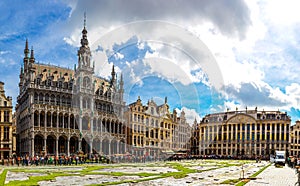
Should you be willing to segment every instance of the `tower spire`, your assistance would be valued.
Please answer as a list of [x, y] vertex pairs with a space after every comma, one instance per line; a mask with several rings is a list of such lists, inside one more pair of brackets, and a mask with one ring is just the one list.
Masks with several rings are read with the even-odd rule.
[[35, 61], [34, 54], [33, 46], [32, 45], [30, 57], [30, 62], [34, 62]]
[[29, 51], [28, 44], [28, 40], [26, 37], [25, 49], [24, 50], [25, 58], [28, 58]]
[[86, 26], [86, 12], [84, 12], [84, 29]]
[[111, 81], [113, 85], [115, 82], [115, 75], [114, 64], [112, 67], [111, 77], [112, 75], [111, 79], [112, 77]]
[[86, 11], [84, 14], [84, 27], [82, 31], [82, 36], [81, 43], [82, 47], [84, 47], [88, 48], [87, 32], [86, 27]]

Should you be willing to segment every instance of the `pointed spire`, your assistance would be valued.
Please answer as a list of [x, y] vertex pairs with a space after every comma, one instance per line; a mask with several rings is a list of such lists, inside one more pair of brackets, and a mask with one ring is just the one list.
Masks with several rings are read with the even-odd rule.
[[165, 104], [167, 104], [167, 97], [165, 97]]
[[84, 29], [86, 26], [86, 12], [84, 12]]
[[115, 80], [115, 73], [114, 64], [112, 67], [111, 77], [112, 75], [112, 82], [116, 81]]
[[84, 13], [84, 27], [82, 31], [82, 35], [81, 44], [84, 48], [84, 46], [87, 47], [88, 45], [87, 35], [86, 24], [86, 13]]
[[28, 44], [28, 40], [26, 37], [25, 49], [24, 50], [25, 58], [28, 58], [29, 51]]
[[34, 54], [33, 46], [32, 45], [30, 57], [30, 62], [34, 62], [35, 61]]

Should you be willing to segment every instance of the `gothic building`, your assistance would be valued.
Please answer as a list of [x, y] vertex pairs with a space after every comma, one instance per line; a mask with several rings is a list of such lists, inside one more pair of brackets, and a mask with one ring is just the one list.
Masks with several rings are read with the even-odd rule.
[[191, 128], [186, 121], [184, 110], [179, 117], [174, 109], [173, 114], [169, 110], [169, 106], [167, 102], [167, 98], [165, 99], [165, 103], [161, 105], [157, 105], [153, 100], [148, 101], [147, 105], [143, 105], [139, 96], [137, 101], [130, 104], [125, 114], [126, 121], [128, 126], [127, 133], [128, 152], [138, 156], [145, 155], [155, 156], [157, 157], [166, 154], [173, 153], [179, 151], [188, 151], [190, 147]]
[[77, 53], [78, 59], [78, 64], [74, 66], [74, 70], [52, 65], [40, 64], [35, 61], [33, 49], [29, 50], [27, 40], [25, 45], [23, 65], [20, 72], [19, 93], [17, 100], [16, 113], [17, 132], [19, 145], [18, 150], [21, 155], [71, 155], [82, 151], [83, 153], [88, 154], [96, 153], [109, 155], [119, 153], [125, 153], [126, 144], [125, 129], [123, 114], [125, 106], [123, 99], [123, 82], [122, 75], [118, 81], [113, 66], [110, 80], [95, 76], [94, 70], [94, 64], [91, 63], [91, 51], [88, 44], [86, 24], [82, 31], [81, 45]]
[[270, 111], [246, 110], [248, 109], [241, 111], [230, 111], [219, 113], [209, 114], [204, 117], [200, 123], [195, 126], [196, 131], [199, 132], [198, 143], [195, 141], [193, 146], [197, 146], [197, 154], [204, 155], [214, 155], [237, 156], [245, 156], [252, 157], [257, 155], [266, 157], [275, 153], [275, 150], [289, 151], [289, 132], [291, 121], [291, 119], [286, 112], [274, 111]]

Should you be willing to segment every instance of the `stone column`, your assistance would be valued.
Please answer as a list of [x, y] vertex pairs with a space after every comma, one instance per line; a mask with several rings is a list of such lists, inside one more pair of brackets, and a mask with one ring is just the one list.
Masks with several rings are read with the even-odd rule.
[[59, 111], [58, 109], [57, 114], [56, 127], [57, 131], [58, 130], [59, 124]]
[[56, 153], [55, 151], [56, 156], [58, 156], [58, 152], [59, 154], [58, 149], [58, 144], [59, 140], [57, 136], [56, 141], [56, 151], [55, 149]]
[[89, 153], [92, 154], [93, 152], [92, 148], [93, 150], [93, 139], [90, 139], [89, 142], [90, 147], [89, 151], [90, 149]]
[[[238, 142], [239, 141], [238, 136], [238, 123], [235, 123], [235, 127], [236, 129], [235, 132], [236, 130], [235, 136], [236, 134], [236, 142]], [[235, 148], [235, 152], [237, 155], [238, 143], [236, 143]]]
[[117, 141], [117, 147], [116, 151], [117, 149], [117, 154], [119, 154], [119, 145], [120, 141]]
[[47, 151], [47, 137], [44, 136], [44, 148], [43, 146], [45, 153], [46, 156], [48, 152]]
[[109, 153], [108, 155], [111, 156], [111, 139], [109, 139], [108, 145], [109, 151], [108, 149]]
[[279, 127], [279, 140], [282, 141], [284, 139], [281, 138], [282, 130], [282, 124], [280, 122]]
[[70, 138], [68, 136], [67, 141], [67, 156], [70, 156]]
[[78, 141], [78, 151], [82, 151], [82, 137], [80, 137]]
[[99, 147], [100, 151], [99, 154], [102, 155], [103, 154], [102, 145], [102, 139], [100, 139], [99, 142]]
[[284, 125], [284, 139], [282, 140], [286, 140], [287, 126], [286, 124], [282, 124]]
[[70, 116], [72, 115], [68, 115], [68, 129], [67, 127], [68, 131], [70, 131]]
[[31, 115], [31, 125], [33, 128], [34, 130], [34, 112], [32, 112]]
[[[229, 125], [231, 126], [230, 129], [232, 129], [232, 127], [230, 124], [225, 127], [227, 127], [227, 137], [226, 142], [227, 140], [226, 145], [226, 155], [229, 155], [229, 151], [228, 153], [229, 149], [229, 143], [232, 143], [231, 142], [231, 140], [233, 138], [229, 137]], [[230, 141], [230, 142], [229, 142], [229, 139]]]
[[79, 119], [79, 129], [81, 133], [82, 130], [82, 116], [80, 114]]
[[31, 137], [31, 156], [34, 156], [34, 137]]

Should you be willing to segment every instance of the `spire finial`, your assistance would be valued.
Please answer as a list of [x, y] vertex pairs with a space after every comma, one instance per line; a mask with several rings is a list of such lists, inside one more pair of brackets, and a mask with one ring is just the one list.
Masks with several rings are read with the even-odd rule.
[[28, 57], [29, 51], [28, 44], [28, 40], [26, 37], [26, 40], [24, 52], [26, 59]]
[[115, 72], [114, 65], [113, 63], [111, 75], [113, 80], [115, 79]]
[[34, 54], [33, 45], [31, 48], [31, 52], [30, 57], [33, 61], [34, 59]]
[[84, 29], [86, 26], [86, 12], [84, 12]]

